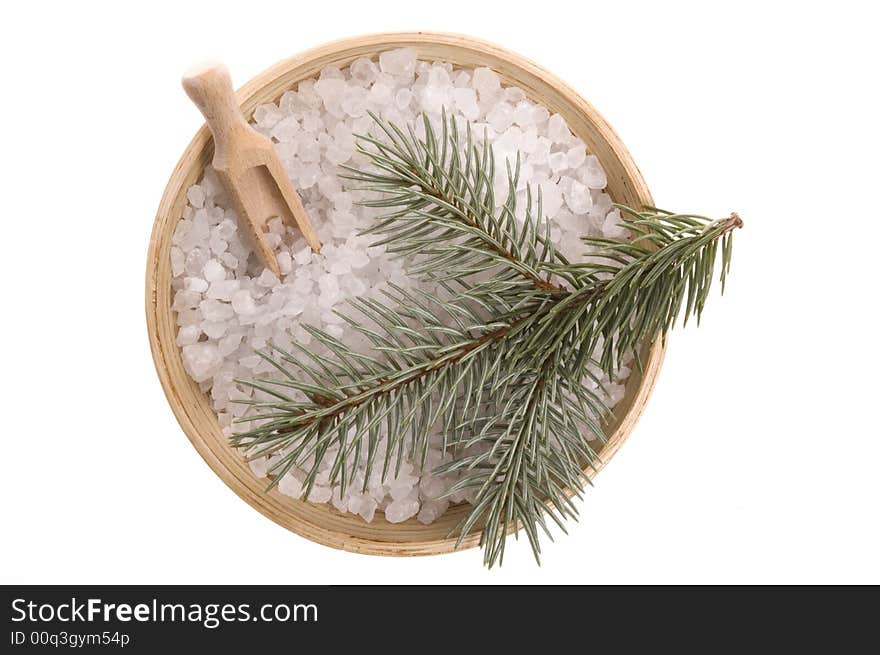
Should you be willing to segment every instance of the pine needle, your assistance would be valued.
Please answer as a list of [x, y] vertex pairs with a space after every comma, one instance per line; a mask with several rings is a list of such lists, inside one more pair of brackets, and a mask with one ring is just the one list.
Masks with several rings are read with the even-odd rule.
[[[519, 157], [507, 168], [508, 194], [500, 210], [496, 210], [493, 187], [495, 160], [487, 139], [479, 140], [444, 114], [437, 129], [424, 117], [424, 138], [377, 119], [379, 136], [359, 136], [359, 151], [371, 161], [368, 169], [347, 168], [345, 177], [372, 195], [365, 203], [384, 212], [366, 232], [410, 264], [414, 275], [446, 291], [442, 296], [391, 286], [383, 299], [354, 299], [343, 319], [371, 342], [374, 352], [364, 355], [316, 328], [307, 329], [329, 354], [319, 355], [302, 347], [294, 354], [274, 349], [261, 354], [283, 374], [282, 380], [248, 380], [240, 383], [264, 392], [271, 400], [250, 403], [254, 411], [244, 418], [257, 426], [233, 435], [231, 443], [253, 455], [277, 454], [273, 484], [294, 465], [307, 468], [304, 497], [308, 497], [325, 453], [336, 452], [330, 481], [345, 486], [357, 470], [361, 452], [368, 452], [366, 478], [378, 467], [384, 478], [399, 468], [407, 439], [414, 461], [424, 462], [430, 435], [439, 429], [452, 459], [434, 472], [463, 472], [449, 493], [464, 489], [477, 490], [472, 509], [457, 529], [459, 541], [478, 528], [486, 566], [502, 563], [507, 533], [522, 529], [540, 562], [540, 533], [550, 536], [547, 519], [564, 530], [564, 521], [578, 516], [570, 495], [583, 493], [584, 471], [601, 464], [587, 437], [605, 439], [601, 424], [609, 412], [595, 386], [597, 370], [613, 379], [623, 362], [668, 333], [677, 322], [702, 315], [714, 275], [719, 250], [722, 290], [729, 274], [733, 233], [743, 222], [735, 213], [723, 220], [618, 205], [631, 240], [583, 238], [588, 260], [571, 263], [553, 248], [539, 198], [527, 188], [525, 207], [517, 208]], [[388, 434], [385, 452], [378, 451], [380, 427]]]

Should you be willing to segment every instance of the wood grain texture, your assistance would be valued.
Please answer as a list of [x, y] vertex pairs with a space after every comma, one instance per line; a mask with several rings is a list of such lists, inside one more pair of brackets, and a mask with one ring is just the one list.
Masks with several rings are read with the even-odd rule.
[[[448, 535], [468, 511], [468, 506], [454, 506], [435, 523], [425, 526], [412, 519], [400, 524], [390, 524], [378, 513], [372, 523], [366, 523], [358, 517], [338, 512], [329, 504], [310, 504], [281, 495], [277, 490], [265, 493], [265, 481], [254, 477], [241, 455], [227, 444], [207, 397], [185, 372], [177, 344], [175, 316], [172, 310], [170, 251], [172, 234], [185, 205], [187, 188], [198, 180], [213, 154], [210, 134], [204, 126], [186, 149], [171, 176], [157, 212], [149, 248], [146, 279], [146, 311], [150, 344], [157, 372], [169, 402], [183, 430], [205, 461], [234, 492], [265, 516], [296, 533], [321, 544], [358, 553], [401, 556], [437, 554], [453, 551], [455, 540]], [[416, 32], [368, 35], [329, 43], [274, 65], [242, 87], [236, 95], [245, 115], [249, 117], [258, 104], [277, 101], [283, 92], [312, 77], [326, 65], [346, 66], [357, 58], [401, 47], [414, 47], [422, 59], [447, 61], [462, 67], [488, 66], [500, 74], [504, 84], [520, 86], [532, 99], [563, 115], [574, 133], [586, 143], [588, 151], [598, 156], [607, 173], [609, 194], [616, 201], [635, 206], [653, 203], [641, 174], [617, 134], [590, 104], [556, 77], [525, 58], [484, 41], [460, 35]], [[599, 454], [606, 465], [630, 434], [644, 408], [659, 373], [665, 349], [658, 344], [644, 354], [644, 371], [634, 370], [627, 383], [625, 393], [606, 429], [608, 441]], [[478, 544], [478, 533], [465, 538], [462, 549]]]
[[212, 133], [214, 148], [212, 165], [231, 200], [261, 262], [280, 278], [281, 274], [274, 252], [264, 234], [270, 218], [279, 217], [288, 225], [298, 227], [308, 245], [316, 252], [320, 250], [320, 242], [298, 194], [293, 187], [278, 157], [271, 140], [251, 127], [244, 117], [232, 88], [228, 70], [223, 64], [212, 62], [193, 67], [183, 76], [182, 83], [186, 92], [203, 114]]

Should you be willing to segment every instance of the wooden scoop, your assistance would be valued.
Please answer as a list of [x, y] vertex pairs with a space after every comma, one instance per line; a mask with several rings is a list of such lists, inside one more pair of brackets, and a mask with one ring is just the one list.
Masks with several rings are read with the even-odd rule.
[[320, 250], [321, 245], [297, 193], [286, 174], [270, 139], [253, 129], [243, 117], [233, 90], [228, 70], [222, 63], [211, 62], [196, 66], [185, 74], [182, 81], [184, 89], [203, 114], [213, 135], [214, 143], [213, 166], [252, 238], [254, 248], [261, 262], [280, 278], [280, 270], [273, 251], [265, 237], [266, 224], [272, 217], [278, 217], [290, 224], [291, 217], [295, 221], [309, 246], [316, 252]]

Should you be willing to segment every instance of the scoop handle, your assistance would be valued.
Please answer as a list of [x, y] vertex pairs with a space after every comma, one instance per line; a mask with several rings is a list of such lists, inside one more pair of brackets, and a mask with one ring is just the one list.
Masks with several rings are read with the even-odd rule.
[[229, 72], [226, 66], [219, 62], [208, 62], [191, 67], [182, 77], [182, 85], [187, 94], [204, 116], [213, 134], [216, 148], [222, 147], [231, 135], [235, 127], [246, 125], [233, 89]]

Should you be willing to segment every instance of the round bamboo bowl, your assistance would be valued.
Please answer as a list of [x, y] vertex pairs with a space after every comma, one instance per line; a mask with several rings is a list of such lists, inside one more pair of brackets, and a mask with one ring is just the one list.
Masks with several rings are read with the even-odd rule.
[[[328, 546], [365, 554], [404, 556], [438, 554], [453, 551], [456, 539], [449, 534], [468, 511], [468, 505], [454, 506], [435, 523], [425, 526], [413, 519], [399, 524], [388, 523], [378, 511], [372, 524], [339, 512], [329, 504], [310, 504], [282, 495], [276, 490], [265, 493], [266, 481], [253, 476], [242, 456], [228, 445], [207, 397], [184, 371], [179, 347], [175, 344], [176, 326], [172, 303], [170, 259], [171, 236], [185, 206], [187, 188], [198, 180], [213, 154], [210, 132], [203, 126], [184, 152], [170, 178], [159, 207], [150, 242], [146, 279], [146, 311], [150, 344], [157, 371], [168, 400], [184, 432], [207, 463], [233, 491], [262, 514], [299, 535]], [[244, 85], [236, 94], [248, 118], [258, 104], [276, 101], [300, 81], [316, 76], [325, 65], [345, 66], [361, 56], [376, 56], [380, 51], [411, 46], [426, 60], [443, 60], [462, 67], [488, 66], [501, 76], [505, 85], [519, 85], [531, 99], [564, 116], [572, 130], [602, 162], [608, 177], [608, 192], [615, 201], [637, 207], [652, 203], [650, 193], [638, 169], [617, 134], [590, 104], [555, 76], [521, 56], [485, 42], [458, 35], [420, 32], [370, 35], [333, 42], [278, 63]], [[658, 344], [645, 354], [643, 372], [634, 370], [626, 386], [626, 393], [605, 429], [609, 440], [599, 453], [606, 464], [628, 437], [644, 408], [658, 374], [664, 349]], [[463, 541], [462, 548], [477, 546], [479, 535], [474, 532]]]

